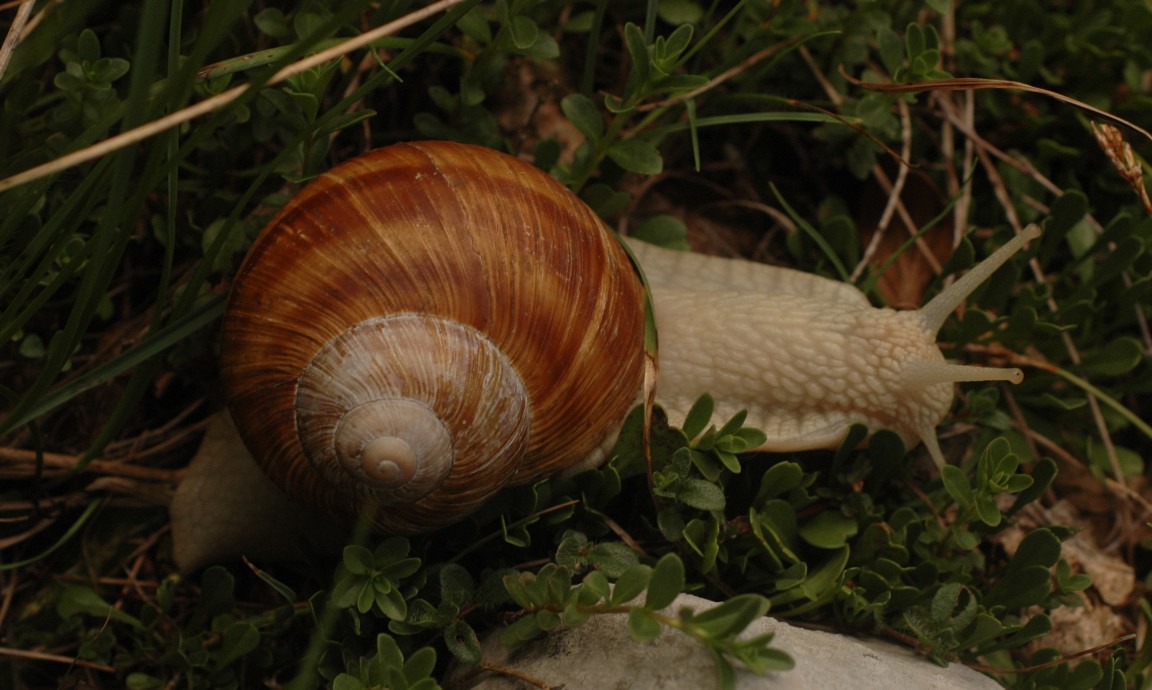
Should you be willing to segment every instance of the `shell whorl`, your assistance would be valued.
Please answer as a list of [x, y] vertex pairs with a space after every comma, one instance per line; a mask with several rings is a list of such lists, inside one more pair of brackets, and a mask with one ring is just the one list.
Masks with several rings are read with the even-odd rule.
[[259, 464], [291, 497], [347, 521], [368, 511], [378, 529], [390, 532], [426, 531], [459, 520], [506, 484], [525, 483], [559, 471], [593, 454], [616, 429], [638, 392], [643, 367], [641, 286], [624, 252], [594, 214], [558, 182], [524, 162], [487, 149], [441, 142], [389, 146], [340, 164], [303, 189], [260, 234], [237, 275], [222, 328], [221, 367], [231, 409], [239, 430]]
[[[471, 464], [467, 479], [474, 486], [501, 486], [515, 473], [515, 463], [524, 452], [531, 419], [527, 391], [515, 368], [488, 338], [471, 327], [425, 314], [403, 314], [359, 322], [326, 344], [311, 361], [299, 379], [296, 394], [297, 429], [306, 456], [326, 482], [382, 505], [408, 504], [423, 498], [441, 486], [451, 472], [456, 458], [489, 457], [489, 462]], [[444, 385], [446, 372], [454, 372], [453, 385]], [[469, 420], [451, 429], [445, 420]]]

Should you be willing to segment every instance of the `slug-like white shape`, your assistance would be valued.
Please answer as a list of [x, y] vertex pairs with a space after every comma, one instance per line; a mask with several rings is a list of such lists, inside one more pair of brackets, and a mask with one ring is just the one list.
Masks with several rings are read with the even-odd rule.
[[973, 290], [1040, 231], [1032, 225], [915, 312], [873, 307], [856, 287], [798, 271], [734, 259], [725, 259], [669, 250], [633, 240], [628, 242], [647, 278], [652, 293], [660, 346], [660, 375], [656, 400], [668, 410], [671, 423], [680, 424], [693, 402], [703, 393], [711, 393], [716, 402], [714, 422], [721, 423], [742, 409], [748, 412], [746, 424], [764, 431], [768, 438], [760, 450], [787, 451], [838, 447], [852, 424], [863, 423], [873, 432], [886, 427], [899, 433], [910, 447], [921, 440], [939, 466], [945, 462], [934, 432], [953, 401], [953, 384], [961, 381], [1022, 381], [1021, 370], [948, 364], [934, 341], [943, 322]]
[[[554, 179], [520, 160], [486, 149], [442, 142], [423, 142], [384, 148], [339, 165], [303, 189], [259, 235], [236, 277], [222, 327], [221, 368], [232, 415], [251, 454], [291, 499], [348, 523], [367, 513], [381, 532], [431, 531], [461, 519], [504, 487], [602, 462], [630, 406], [638, 399], [643, 372], [643, 288], [628, 254], [593, 212]], [[855, 422], [899, 432], [910, 446], [922, 440], [938, 463], [944, 462], [933, 430], [949, 409], [955, 381], [1021, 379], [1020, 371], [948, 365], [933, 340], [943, 321], [976, 286], [1039, 232], [1030, 228], [916, 312], [874, 308], [857, 288], [801, 272], [629, 243], [650, 287], [659, 338], [658, 400], [678, 425], [697, 396], [709, 392], [717, 402], [716, 423], [747, 408], [747, 423], [767, 432], [766, 450], [835, 448]], [[204, 511], [226, 493], [250, 490], [193, 467], [172, 505], [177, 558], [185, 569], [245, 550], [215, 546]]]

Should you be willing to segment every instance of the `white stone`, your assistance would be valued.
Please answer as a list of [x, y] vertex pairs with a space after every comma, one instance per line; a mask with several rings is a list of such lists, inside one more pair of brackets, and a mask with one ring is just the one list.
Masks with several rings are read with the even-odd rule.
[[[596, 615], [581, 626], [554, 632], [510, 654], [500, 646], [498, 633], [485, 640], [485, 662], [564, 690], [703, 690], [720, 687], [713, 660], [704, 646], [676, 630], [666, 630], [656, 641], [640, 643], [630, 638], [625, 615]], [[737, 690], [946, 690], [998, 690], [999, 683], [959, 663], [942, 667], [892, 643], [804, 629], [767, 617], [754, 622], [743, 634], [749, 637], [770, 632], [776, 633], [771, 646], [788, 652], [796, 662], [792, 670], [759, 676], [743, 669], [737, 670]], [[522, 690], [538, 687], [508, 675], [486, 672], [475, 677], [474, 690]], [[686, 606], [698, 611], [713, 607], [715, 603], [690, 595], [682, 595], [667, 609], [671, 614]]]

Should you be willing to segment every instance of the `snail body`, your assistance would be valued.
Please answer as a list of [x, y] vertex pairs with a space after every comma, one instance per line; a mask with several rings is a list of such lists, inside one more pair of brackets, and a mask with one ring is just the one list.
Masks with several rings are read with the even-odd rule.
[[[305, 187], [258, 236], [236, 277], [222, 327], [221, 368], [232, 417], [254, 458], [292, 499], [346, 522], [368, 512], [378, 531], [401, 533], [429, 531], [459, 520], [503, 487], [594, 464], [605, 458], [627, 411], [638, 399], [644, 372], [644, 282], [616, 237], [570, 191], [527, 163], [487, 149], [440, 141], [389, 146], [343, 163]], [[897, 430], [910, 446], [923, 439], [934, 458], [943, 463], [933, 430], [949, 409], [956, 380], [1020, 380], [1020, 371], [948, 365], [934, 342], [937, 330], [959, 301], [1035, 234], [1023, 233], [919, 311], [876, 309], [855, 287], [797, 271], [629, 243], [650, 288], [660, 342], [657, 399], [677, 424], [700, 393], [713, 394], [718, 422], [745, 408], [749, 423], [769, 434], [763, 450], [835, 448], [853, 423]]]

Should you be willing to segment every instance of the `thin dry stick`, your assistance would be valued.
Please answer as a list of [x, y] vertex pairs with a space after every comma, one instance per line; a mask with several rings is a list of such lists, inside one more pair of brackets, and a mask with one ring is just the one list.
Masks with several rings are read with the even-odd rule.
[[[151, 481], [174, 482], [183, 471], [140, 466], [116, 461], [96, 459], [86, 465], [83, 472], [111, 476], [119, 476]], [[0, 449], [0, 477], [11, 478], [29, 478], [37, 459], [35, 451], [5, 447]], [[62, 474], [74, 468], [79, 456], [45, 452], [42, 455], [44, 475]]]
[[1015, 90], [1044, 95], [1082, 110], [1110, 123], [1126, 128], [1141, 135], [1152, 143], [1152, 133], [1130, 121], [1076, 99], [1054, 91], [1018, 81], [970, 77], [899, 83], [881, 83], [865, 82], [850, 75], [841, 67], [841, 75], [852, 84], [868, 90], [889, 93], [914, 93], [936, 91]]
[[[975, 142], [971, 138], [965, 136], [963, 180], [966, 182], [960, 187], [961, 193], [957, 198], [954, 217], [954, 245], [958, 244], [961, 237], [967, 229], [973, 197], [973, 186], [966, 181], [971, 180], [976, 168]], [[975, 127], [975, 97], [973, 92], [964, 92], [964, 107], [962, 118], [966, 131], [973, 131]], [[951, 119], [946, 119], [950, 126], [954, 126]], [[949, 106], [953, 102], [947, 99]]]
[[[249, 85], [241, 85], [147, 124], [120, 134], [88, 147], [4, 179], [0, 180], [0, 192], [7, 190], [101, 157], [163, 131], [211, 112], [237, 99], [248, 90]], [[460, 3], [465, 0], [441, 0], [424, 8], [325, 50], [302, 59], [280, 70], [267, 81], [266, 86], [277, 83], [353, 51], [410, 26]]]
[[19, 570], [8, 571], [0, 572], [0, 583], [3, 583], [4, 594], [0, 606], [0, 629], [4, 629], [6, 620], [12, 609], [12, 605], [19, 580]]
[[1033, 437], [1035, 433], [1028, 424], [1027, 420], [1015, 394], [1010, 390], [1004, 390], [1004, 399], [1010, 410], [1016, 424], [1016, 428], [1023, 433], [1029, 451], [1032, 457], [1037, 458], [1041, 456], [1038, 444]]
[[12, 54], [22, 37], [33, 8], [33, 0], [26, 0], [19, 7], [3, 43], [0, 47], [0, 78], [2, 78], [10, 61]]
[[[897, 179], [888, 192], [887, 202], [870, 240], [859, 262], [849, 278], [854, 283], [870, 263], [887, 231], [893, 215], [902, 204], [902, 194], [908, 175], [909, 167], [901, 164], [898, 168]], [[905, 101], [901, 100], [897, 102], [901, 118], [901, 133], [902, 145], [901, 156], [903, 160], [908, 160], [911, 156], [912, 127], [909, 109]], [[940, 267], [933, 266], [938, 271]]]
[[208, 418], [184, 425], [187, 418], [204, 404], [205, 398], [198, 398], [160, 426], [152, 429], [145, 429], [136, 436], [112, 442], [105, 449], [106, 460], [122, 460], [126, 458], [138, 458], [163, 452], [186, 442], [189, 435], [200, 432], [208, 423]]
[[[898, 193], [894, 192], [895, 186], [878, 163], [872, 169], [872, 176], [890, 198], [895, 198], [896, 212], [905, 226], [910, 237], [916, 236], [919, 230]], [[801, 46], [798, 51], [832, 103], [838, 106], [842, 105], [845, 99], [824, 76], [811, 54], [805, 46]], [[921, 238], [916, 238], [915, 243], [916, 248], [934, 271], [938, 273], [941, 267], [931, 252]], [[908, 154], [902, 154], [899, 160], [902, 169], [907, 166]], [[896, 154], [889, 149], [889, 153], [895, 158]]]
[[78, 666], [108, 673], [115, 673], [117, 669], [111, 666], [97, 663], [74, 657], [29, 650], [22, 650], [5, 647], [0, 647], [0, 655], [42, 661], [47, 661]]

